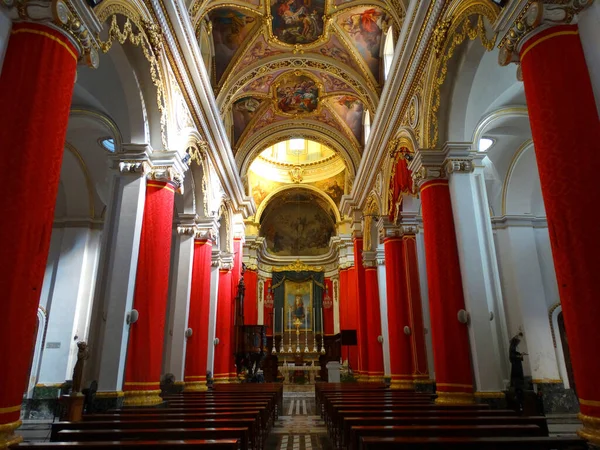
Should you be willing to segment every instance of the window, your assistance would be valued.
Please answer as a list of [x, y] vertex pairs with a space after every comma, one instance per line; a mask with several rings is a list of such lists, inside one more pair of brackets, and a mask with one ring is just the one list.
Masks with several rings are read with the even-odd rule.
[[109, 137], [105, 137], [107, 138], [102, 138], [99, 140], [99, 144], [106, 150], [112, 153], [116, 152], [115, 151], [115, 146], [114, 139]]
[[478, 149], [478, 151], [483, 152], [487, 151], [490, 147], [491, 148], [495, 141], [493, 139], [484, 137], [479, 140]]
[[389, 27], [386, 36], [384, 46], [383, 56], [384, 70], [384, 79], [387, 80], [392, 64], [394, 53], [393, 31], [392, 27]]
[[365, 147], [367, 143], [370, 136], [370, 127], [371, 129], [370, 115], [369, 111], [365, 109], [363, 117], [364, 140], [364, 142]]

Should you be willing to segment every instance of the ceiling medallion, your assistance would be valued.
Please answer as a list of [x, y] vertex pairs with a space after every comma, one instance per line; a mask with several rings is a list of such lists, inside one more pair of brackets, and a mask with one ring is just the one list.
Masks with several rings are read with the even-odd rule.
[[325, 11], [325, 0], [271, 0], [270, 15], [266, 16], [270, 23], [269, 30], [270, 38], [275, 40], [282, 44], [294, 46], [312, 44], [319, 40], [323, 37], [326, 26]]
[[310, 114], [319, 111], [319, 95], [323, 88], [320, 82], [310, 74], [305, 72], [296, 71], [284, 73], [273, 84], [272, 89], [277, 111], [280, 113], [296, 118]]

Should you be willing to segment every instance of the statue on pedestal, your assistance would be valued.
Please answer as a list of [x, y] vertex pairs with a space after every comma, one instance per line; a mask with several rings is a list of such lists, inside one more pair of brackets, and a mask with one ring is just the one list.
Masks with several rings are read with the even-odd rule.
[[511, 339], [509, 353], [509, 358], [511, 365], [511, 375], [510, 379], [511, 387], [517, 389], [523, 389], [525, 380], [524, 381], [523, 361], [523, 357], [527, 355], [526, 353], [522, 353], [518, 351], [518, 346], [520, 343], [524, 333], [520, 332]]
[[74, 367], [73, 375], [72, 380], [72, 393], [75, 394], [80, 393], [83, 383], [83, 371], [85, 362], [89, 357], [89, 353], [86, 342], [81, 341], [76, 345], [78, 346], [77, 361]]

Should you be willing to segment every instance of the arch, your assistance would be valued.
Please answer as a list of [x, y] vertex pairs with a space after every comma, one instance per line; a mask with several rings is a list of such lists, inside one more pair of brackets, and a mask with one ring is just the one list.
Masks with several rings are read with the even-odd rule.
[[[94, 193], [94, 185], [91, 179], [90, 173], [80, 153], [75, 146], [66, 141], [64, 146], [67, 151], [64, 156], [61, 168], [61, 180], [62, 192], [64, 196], [64, 211], [67, 217], [76, 217], [81, 218], [81, 214], [76, 214], [80, 210], [85, 210], [89, 219], [95, 218]], [[79, 170], [74, 170], [68, 166], [74, 164]], [[84, 205], [82, 201], [88, 203]]]
[[233, 218], [234, 220], [233, 209], [230, 200], [224, 198], [219, 208], [219, 248], [221, 252], [233, 253]]
[[354, 176], [360, 163], [360, 154], [346, 137], [333, 128], [317, 123], [311, 123], [309, 129], [306, 123], [288, 122], [283, 122], [266, 127], [254, 136], [241, 147], [238, 150], [235, 156], [235, 160], [241, 174], [246, 174], [252, 163], [264, 149], [268, 147], [289, 139], [291, 135], [318, 142], [328, 146], [338, 153], [346, 162], [346, 166], [350, 174]]
[[[425, 92], [425, 105], [431, 105], [424, 119], [424, 148], [434, 148], [439, 145], [440, 135], [440, 113], [448, 109], [449, 98], [445, 98], [450, 88], [447, 82], [447, 78], [454, 76], [457, 72], [456, 67], [449, 67], [451, 62], [453, 66], [457, 66], [457, 58], [453, 58], [458, 49], [465, 51], [462, 45], [467, 39], [473, 41], [478, 38], [485, 50], [490, 51], [494, 48], [498, 35], [488, 38], [486, 34], [486, 23], [494, 23], [499, 13], [499, 7], [488, 0], [477, 0], [466, 2], [455, 0], [446, 12], [445, 17], [440, 21], [437, 29], [438, 33], [443, 39], [435, 44], [435, 51], [440, 57], [431, 59], [428, 78], [425, 85], [429, 87]], [[444, 108], [440, 110], [442, 103]]]
[[545, 216], [545, 211], [541, 194], [541, 189], [539, 176], [535, 176], [538, 172], [534, 149], [532, 140], [528, 139], [517, 150], [511, 162], [504, 182], [502, 194], [502, 215], [515, 215], [530, 214], [534, 216]]
[[258, 208], [255, 218], [255, 222], [260, 223], [261, 217], [270, 201], [280, 193], [292, 189], [305, 189], [315, 193], [322, 197], [331, 208], [334, 213], [337, 222], [339, 223], [341, 219], [340, 213], [335, 203], [331, 198], [321, 190], [311, 185], [299, 184], [290, 184], [288, 185], [282, 186], [267, 195]]
[[559, 301], [550, 308], [548, 313], [555, 352], [558, 364], [560, 375], [564, 385], [565, 389], [571, 388], [567, 368], [562, 339], [559, 328], [558, 317], [562, 312], [562, 307]]

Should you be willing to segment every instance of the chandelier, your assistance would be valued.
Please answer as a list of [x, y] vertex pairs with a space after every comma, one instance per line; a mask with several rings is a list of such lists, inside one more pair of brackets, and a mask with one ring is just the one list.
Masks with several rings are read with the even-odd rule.
[[331, 308], [333, 304], [332, 299], [330, 295], [328, 290], [328, 286], [326, 284], [325, 289], [325, 293], [323, 299], [323, 306], [325, 309], [329, 309]]
[[265, 306], [269, 309], [273, 309], [274, 305], [274, 301], [273, 296], [272, 289], [273, 288], [269, 287], [265, 301]]

